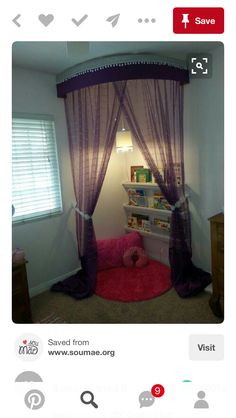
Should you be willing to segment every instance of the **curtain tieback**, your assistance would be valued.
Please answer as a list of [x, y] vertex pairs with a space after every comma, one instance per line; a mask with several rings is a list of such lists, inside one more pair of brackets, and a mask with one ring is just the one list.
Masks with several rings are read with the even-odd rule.
[[183, 197], [182, 197], [173, 205], [171, 205], [171, 211], [175, 211], [175, 209], [180, 208], [183, 203], [185, 202], [186, 198], [184, 195]]
[[79, 209], [77, 205], [74, 207], [74, 208], [76, 212], [80, 214], [85, 220], [88, 220], [92, 218], [91, 216], [86, 213], [85, 213]]

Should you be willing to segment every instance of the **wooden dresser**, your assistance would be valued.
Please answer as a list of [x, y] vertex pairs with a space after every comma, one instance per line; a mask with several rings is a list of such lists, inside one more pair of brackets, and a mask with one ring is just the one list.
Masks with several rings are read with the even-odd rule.
[[26, 261], [22, 259], [22, 261], [12, 264], [12, 319], [14, 323], [32, 323], [31, 311], [27, 280]]
[[211, 230], [211, 246], [212, 268], [212, 275], [213, 293], [210, 299], [209, 304], [214, 314], [219, 317], [223, 317], [224, 313], [224, 215], [225, 214], [221, 213], [209, 218]]

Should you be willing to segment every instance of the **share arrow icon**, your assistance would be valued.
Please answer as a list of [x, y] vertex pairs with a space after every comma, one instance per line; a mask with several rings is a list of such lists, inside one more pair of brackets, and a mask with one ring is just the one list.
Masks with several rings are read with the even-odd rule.
[[19, 13], [12, 21], [16, 26], [21, 27], [20, 22], [19, 24], [18, 20], [21, 16]]
[[121, 14], [117, 14], [112, 16], [111, 16], [106, 19], [106, 21], [110, 22], [112, 25], [112, 27], [115, 27], [117, 25], [120, 15]]

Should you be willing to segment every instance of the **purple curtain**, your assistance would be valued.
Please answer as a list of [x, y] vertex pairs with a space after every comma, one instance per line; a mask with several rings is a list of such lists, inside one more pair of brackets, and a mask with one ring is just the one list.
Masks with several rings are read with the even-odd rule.
[[184, 297], [193, 295], [206, 287], [211, 281], [209, 274], [195, 267], [191, 260], [191, 232], [188, 202], [185, 196], [184, 183], [183, 118], [183, 88], [179, 80], [138, 79], [99, 84], [67, 93], [65, 104], [69, 138], [74, 187], [77, 204], [76, 213], [76, 226], [79, 254], [82, 266], [82, 270], [76, 275], [53, 286], [52, 290], [65, 292], [77, 298], [85, 298], [94, 292], [96, 282], [97, 258], [96, 241], [93, 226], [92, 217], [101, 189], [107, 168], [115, 138], [121, 111], [124, 113], [133, 135], [150, 168], [161, 191], [168, 201], [172, 208], [171, 222], [170, 245], [169, 253], [173, 285], [180, 296]]
[[183, 88], [179, 81], [150, 79], [144, 80], [128, 80], [124, 95], [123, 84], [118, 82], [114, 83], [115, 89], [123, 104], [122, 108], [133, 135], [164, 196], [165, 196], [172, 208], [169, 256], [172, 274], [173, 285], [180, 296], [184, 297], [193, 295], [206, 287], [211, 281], [209, 274], [195, 267], [191, 260], [191, 232], [188, 202], [185, 196], [183, 136]]
[[91, 295], [94, 291], [96, 282], [97, 258], [96, 240], [93, 225], [92, 216], [95, 209], [104, 179], [113, 146], [120, 117], [122, 101], [121, 99], [125, 86], [125, 82], [120, 84], [120, 94], [118, 98], [113, 83], [100, 84], [68, 93], [65, 99], [65, 106], [68, 130], [73, 179], [74, 189], [77, 204], [76, 207], [76, 227], [79, 255], [81, 261], [82, 269], [76, 275], [54, 285], [51, 290], [58, 291], [63, 291], [79, 299]]

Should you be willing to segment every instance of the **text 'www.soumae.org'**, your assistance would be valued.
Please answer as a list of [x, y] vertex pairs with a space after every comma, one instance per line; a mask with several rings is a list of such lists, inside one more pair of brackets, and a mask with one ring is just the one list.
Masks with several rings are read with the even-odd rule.
[[115, 355], [115, 351], [113, 350], [102, 350], [104, 351], [96, 350], [48, 350], [48, 354], [51, 356], [107, 356], [114, 357]]

